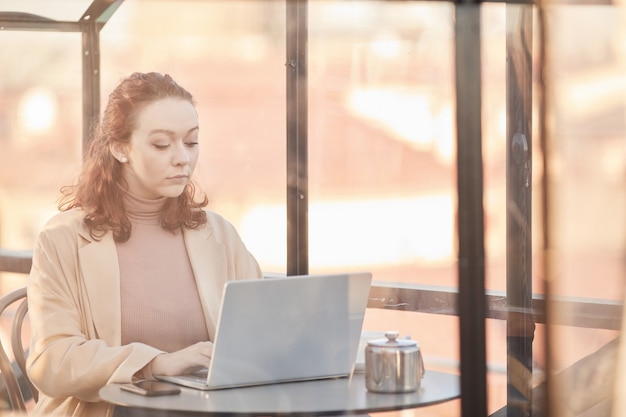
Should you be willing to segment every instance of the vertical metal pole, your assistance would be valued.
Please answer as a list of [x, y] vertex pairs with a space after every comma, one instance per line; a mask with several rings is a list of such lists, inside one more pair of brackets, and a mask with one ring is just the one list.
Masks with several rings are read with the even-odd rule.
[[486, 307], [485, 290], [485, 271], [482, 150], [481, 131], [481, 59], [480, 36], [480, 12], [481, 8], [479, 3], [456, 3], [455, 31], [457, 126], [458, 237], [459, 257], [459, 299], [461, 379], [461, 408], [463, 417], [481, 417], [487, 415], [485, 316]]
[[100, 52], [99, 33], [100, 25], [94, 20], [81, 20], [82, 36], [83, 74], [83, 155], [86, 153], [91, 139], [91, 129], [98, 120], [100, 109]]
[[532, 261], [531, 217], [532, 173], [531, 169], [532, 151], [532, 5], [506, 4], [507, 43], [507, 224], [507, 299], [509, 310], [507, 322], [507, 417], [525, 417], [531, 415], [532, 391], [532, 345], [535, 327], [531, 312], [532, 292]]
[[307, 12], [308, 4], [307, 0], [286, 0], [286, 26], [287, 34], [286, 45], [287, 55], [286, 59], [287, 107], [286, 111], [287, 129], [287, 275], [299, 275], [308, 273], [308, 156], [307, 150], [308, 146], [307, 91], [308, 82], [307, 77]]

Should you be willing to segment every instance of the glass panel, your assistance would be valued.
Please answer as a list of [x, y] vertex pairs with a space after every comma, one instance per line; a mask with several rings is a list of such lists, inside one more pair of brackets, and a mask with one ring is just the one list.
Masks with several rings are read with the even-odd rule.
[[[19, 57], [19, 59], [4, 59], [0, 69], [0, 247], [5, 249], [32, 250], [36, 236], [45, 221], [55, 213], [60, 187], [71, 182], [81, 164], [82, 111], [81, 102], [82, 87], [81, 48], [80, 34], [2, 31], [0, 35], [0, 48], [6, 57]], [[13, 280], [8, 278], [2, 280], [4, 290], [13, 285]], [[15, 283], [23, 284], [25, 276], [16, 276]]]
[[[454, 115], [454, 6], [446, 3], [361, 1], [309, 1], [308, 75], [309, 91], [309, 250], [310, 272], [370, 270], [377, 281], [457, 287], [455, 235], [456, 173]], [[426, 368], [458, 372], [458, 318], [388, 310], [368, 309], [364, 329], [374, 335], [385, 330], [394, 329], [419, 341], [425, 356]], [[459, 401], [428, 408], [433, 416], [459, 415]]]
[[365, 2], [314, 2], [310, 3], [309, 68], [309, 152], [311, 201], [310, 212], [311, 268], [316, 270], [367, 267], [376, 273], [377, 278], [401, 282], [415, 282], [418, 275], [422, 283], [454, 286], [454, 200], [455, 196], [452, 61], [452, 8], [447, 4]]
[[78, 21], [91, 4], [93, 0], [57, 0], [53, 1], [45, 0], [3, 0], [0, 4], [0, 11], [5, 12], [16, 12], [32, 14], [59, 21], [67, 21], [74, 22]]
[[[553, 301], [561, 297], [583, 297], [618, 303], [622, 303], [625, 273], [624, 262], [626, 219], [626, 131], [625, 106], [626, 88], [624, 44], [625, 39], [623, 6], [587, 6], [574, 4], [549, 7], [548, 33], [550, 94], [549, 181], [550, 199], [551, 269], [547, 271]], [[617, 331], [560, 326], [550, 327], [550, 355], [556, 390], [550, 397], [561, 415], [577, 415], [593, 407], [597, 415], [608, 415], [612, 390], [611, 383], [615, 375], [615, 351], [611, 345], [616, 343]], [[553, 314], [569, 318], [572, 311], [556, 310]], [[537, 355], [536, 361], [543, 362], [542, 355]]]

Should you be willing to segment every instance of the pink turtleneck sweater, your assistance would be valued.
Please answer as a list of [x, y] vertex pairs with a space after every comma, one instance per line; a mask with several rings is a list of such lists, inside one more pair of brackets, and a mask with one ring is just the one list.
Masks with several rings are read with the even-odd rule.
[[166, 199], [146, 200], [127, 194], [124, 199], [124, 205], [132, 224], [131, 238], [126, 242], [116, 244], [119, 262], [121, 287], [121, 328], [122, 344], [141, 342], [168, 352], [176, 351], [197, 342], [209, 340], [207, 329], [195, 281], [181, 231], [175, 234], [162, 228], [159, 223], [161, 209]]

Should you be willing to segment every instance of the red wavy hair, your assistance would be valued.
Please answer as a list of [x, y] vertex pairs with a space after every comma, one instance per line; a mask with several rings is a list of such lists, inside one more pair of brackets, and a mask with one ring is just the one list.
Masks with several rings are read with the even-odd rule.
[[[59, 203], [59, 209], [64, 211], [79, 207], [86, 212], [84, 220], [93, 239], [99, 239], [110, 230], [116, 242], [124, 242], [129, 239], [132, 227], [123, 205], [122, 200], [126, 187], [122, 174], [122, 164], [114, 158], [110, 150], [112, 144], [117, 143], [128, 145], [139, 113], [149, 103], [171, 97], [187, 100], [194, 105], [193, 96], [173, 80], [171, 76], [152, 72], [153, 73], [135, 73], [124, 79], [120, 83], [111, 93], [101, 121], [96, 127], [78, 181], [75, 185], [62, 187], [61, 191], [63, 195]], [[180, 196], [167, 199], [161, 214], [161, 224], [164, 229], [174, 231], [184, 227], [195, 229], [204, 225], [207, 221], [206, 214], [202, 208], [207, 205], [208, 200], [205, 194], [198, 202], [195, 198], [195, 185], [190, 181]]]

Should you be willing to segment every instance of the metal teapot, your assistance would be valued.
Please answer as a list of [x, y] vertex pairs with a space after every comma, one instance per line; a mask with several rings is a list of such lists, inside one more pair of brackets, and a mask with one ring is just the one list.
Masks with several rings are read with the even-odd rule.
[[425, 372], [422, 355], [419, 346], [415, 341], [408, 339], [398, 339], [399, 331], [386, 331], [385, 335], [386, 339], [381, 339], [369, 341], [365, 349], [365, 376], [366, 386], [369, 391], [381, 393], [399, 393], [416, 391], [420, 385]]

